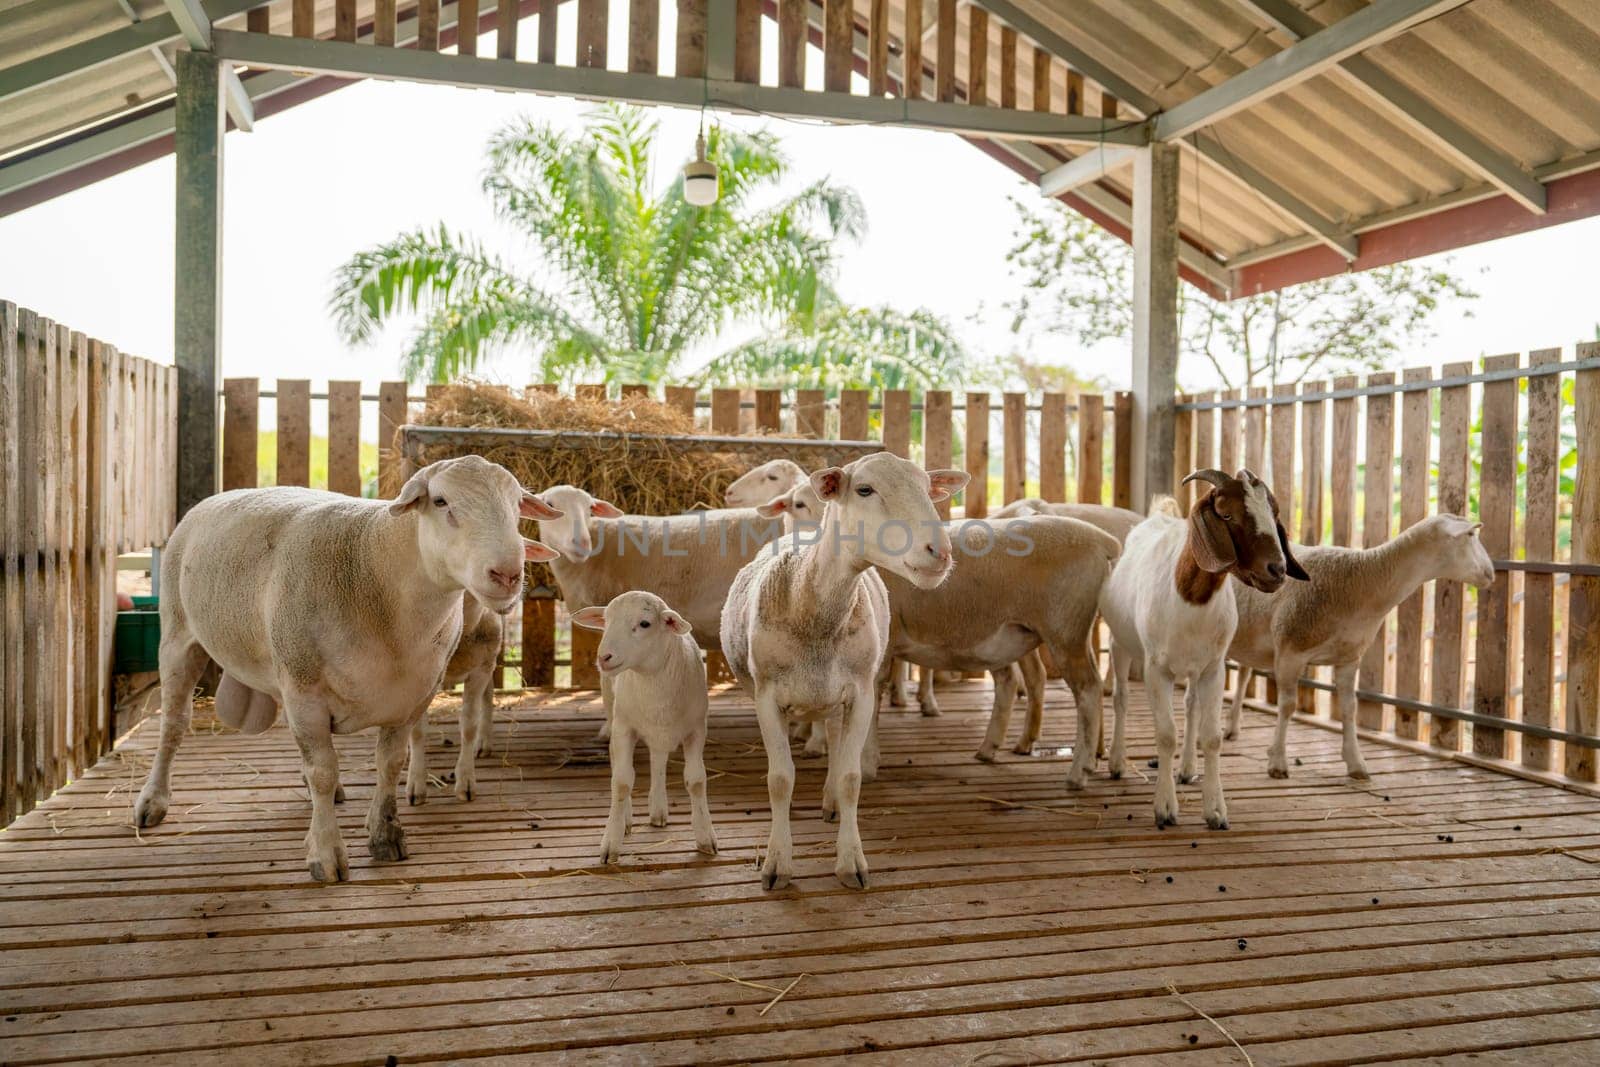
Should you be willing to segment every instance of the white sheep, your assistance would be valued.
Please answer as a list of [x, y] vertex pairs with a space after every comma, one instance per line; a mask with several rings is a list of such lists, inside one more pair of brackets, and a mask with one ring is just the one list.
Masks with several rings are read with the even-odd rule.
[[1191, 702], [1198, 717], [1198, 740], [1205, 758], [1202, 792], [1203, 815], [1211, 829], [1227, 829], [1228, 822], [1220, 772], [1220, 710], [1225, 656], [1239, 617], [1234, 598], [1225, 588], [1231, 576], [1267, 593], [1277, 592], [1287, 578], [1306, 579], [1290, 550], [1269, 487], [1246, 468], [1235, 477], [1208, 468], [1187, 476], [1183, 483], [1199, 480], [1211, 485], [1182, 519], [1171, 497], [1152, 502], [1152, 515], [1130, 533], [1121, 557], [1100, 596], [1100, 611], [1112, 634], [1115, 726], [1110, 756], [1111, 777], [1121, 776], [1125, 758], [1124, 725], [1131, 662], [1142, 661], [1145, 687], [1155, 723], [1157, 758], [1155, 820], [1158, 827], [1176, 824], [1178, 808], [1172, 770], [1177, 740], [1171, 701], [1176, 680], [1187, 679], [1186, 702]]
[[729, 508], [753, 508], [786, 494], [807, 481], [807, 473], [796, 463], [787, 459], [775, 459], [754, 467], [729, 485], [724, 495], [725, 506]]
[[318, 881], [345, 881], [350, 867], [334, 813], [339, 768], [331, 736], [378, 726], [377, 781], [365, 826], [373, 859], [400, 860], [408, 853], [396, 813], [395, 788], [411, 727], [425, 713], [460, 636], [464, 589], [496, 611], [510, 610], [521, 600], [524, 559], [547, 560], [555, 553], [519, 535], [518, 517], [549, 518], [557, 513], [521, 488], [506, 469], [474, 455], [435, 463], [415, 473], [392, 503], [291, 487], [237, 490], [198, 503], [176, 527], [163, 554], [160, 661], [163, 709], [160, 745], [133, 814], [138, 827], [156, 826], [168, 811], [172, 759], [191, 721], [193, 689], [209, 657], [224, 671], [216, 702], [217, 716], [226, 724], [259, 732], [271, 725], [281, 704], [299, 748], [313, 807], [306, 841], [310, 874]]
[[[1297, 701], [1298, 681], [1308, 666], [1333, 665], [1337, 711], [1343, 723], [1343, 756], [1349, 776], [1358, 780], [1370, 777], [1358, 747], [1355, 687], [1360, 662], [1384, 617], [1428, 580], [1460, 581], [1482, 589], [1494, 584], [1494, 566], [1478, 535], [1481, 524], [1450, 513], [1428, 517], [1382, 545], [1365, 550], [1331, 546], [1295, 547], [1295, 554], [1310, 578], [1307, 583], [1293, 585], [1270, 597], [1246, 588], [1236, 587], [1238, 622], [1228, 655], [1242, 665], [1226, 736], [1236, 737], [1244, 694], [1251, 668], [1272, 672], [1278, 684], [1278, 721], [1268, 753], [1268, 774], [1275, 778], [1287, 778], [1286, 732]], [[1185, 761], [1193, 763], [1185, 740]]]
[[[459, 721], [459, 747], [454, 777], [454, 793], [458, 800], [470, 802], [476, 790], [475, 757], [491, 754], [492, 748], [494, 677], [504, 639], [503, 616], [485, 607], [472, 593], [464, 593], [462, 634], [445, 668], [441, 688], [448, 690], [462, 685], [462, 702]], [[408, 774], [408, 801], [414, 805], [423, 803], [427, 795], [426, 748], [426, 715], [413, 726], [410, 742], [410, 770]]]
[[708, 700], [705, 669], [689, 623], [655, 594], [637, 591], [621, 594], [604, 607], [586, 607], [573, 615], [573, 623], [604, 632], [595, 660], [602, 674], [613, 679], [614, 706], [610, 742], [612, 797], [608, 821], [602, 838], [600, 862], [608, 864], [617, 862], [623, 840], [631, 825], [635, 743], [643, 738], [650, 756], [649, 819], [651, 826], [667, 826], [669, 809], [665, 778], [670, 754], [682, 746], [684, 783], [690, 799], [692, 829], [699, 852], [715, 856], [717, 844], [707, 804], [703, 754], [708, 720]]
[[722, 649], [737, 679], [752, 692], [767, 758], [772, 827], [761, 872], [764, 889], [786, 886], [794, 874], [789, 810], [795, 773], [784, 720], [824, 721], [830, 758], [822, 805], [825, 817], [840, 821], [834, 872], [844, 886], [859, 889], [867, 884], [868, 870], [856, 815], [865, 763], [877, 763], [867, 743], [875, 728], [877, 681], [889, 639], [889, 605], [878, 567], [927, 588], [945, 580], [952, 564], [950, 539], [932, 505], [966, 484], [967, 474], [951, 470], [925, 472], [909, 461], [882, 452], [810, 474], [810, 483], [825, 506], [822, 524], [808, 544], [789, 551], [763, 553], [740, 571], [728, 593], [722, 621]]

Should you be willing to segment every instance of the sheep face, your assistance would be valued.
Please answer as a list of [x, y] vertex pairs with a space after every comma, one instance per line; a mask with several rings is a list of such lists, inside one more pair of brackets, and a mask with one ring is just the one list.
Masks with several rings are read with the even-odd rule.
[[852, 543], [857, 553], [869, 563], [927, 589], [939, 586], [949, 574], [953, 561], [950, 537], [933, 505], [967, 485], [968, 474], [954, 470], [926, 471], [909, 461], [883, 451], [854, 461], [846, 466], [825, 468], [810, 475], [810, 486], [838, 523], [837, 530], [825, 527], [820, 535]]
[[786, 534], [793, 534], [798, 529], [814, 530], [820, 523], [823, 515], [823, 504], [808, 480], [803, 480], [788, 491], [756, 507], [757, 514], [765, 518], [782, 517]]
[[1482, 522], [1474, 522], [1460, 516], [1444, 514], [1437, 517], [1437, 523], [1444, 546], [1440, 556], [1442, 577], [1461, 582], [1483, 589], [1493, 585], [1495, 573], [1491, 557], [1479, 538]]
[[1184, 484], [1198, 479], [1213, 486], [1190, 510], [1188, 548], [1202, 570], [1215, 574], [1226, 571], [1263, 593], [1275, 593], [1287, 579], [1308, 580], [1308, 576], [1292, 555], [1285, 531], [1279, 518], [1277, 503], [1266, 484], [1249, 470], [1242, 467], [1234, 477], [1211, 469], [1194, 472], [1184, 479]]
[[603, 631], [595, 662], [603, 674], [611, 675], [629, 669], [637, 669], [648, 673], [657, 669], [682, 638], [690, 633], [690, 624], [657, 596], [649, 592], [633, 591], [616, 596], [605, 608], [591, 607], [580, 610], [572, 616], [574, 624]]
[[416, 514], [419, 549], [430, 570], [456, 583], [493, 610], [503, 613], [512, 609], [522, 596], [524, 560], [545, 561], [557, 554], [539, 542], [525, 541], [518, 531], [519, 518], [554, 518], [561, 513], [521, 487], [507, 469], [474, 455], [433, 463], [411, 476], [390, 508], [392, 514]]
[[540, 540], [558, 552], [563, 558], [577, 562], [583, 562], [595, 554], [595, 543], [591, 521], [596, 518], [620, 518], [624, 513], [610, 502], [596, 498], [583, 489], [569, 485], [557, 485], [540, 494], [548, 504], [560, 512], [559, 518], [539, 523]]
[[757, 507], [788, 493], [796, 487], [806, 483], [806, 473], [798, 464], [786, 459], [775, 459], [757, 466], [733, 482], [725, 492], [725, 505], [729, 507]]

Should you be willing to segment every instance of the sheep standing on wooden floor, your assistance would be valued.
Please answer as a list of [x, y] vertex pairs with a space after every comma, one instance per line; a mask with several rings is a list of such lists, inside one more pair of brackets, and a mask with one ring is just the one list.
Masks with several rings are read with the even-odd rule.
[[1115, 725], [1109, 763], [1112, 777], [1121, 777], [1125, 759], [1124, 725], [1131, 663], [1143, 662], [1145, 687], [1155, 723], [1156, 750], [1155, 819], [1158, 828], [1176, 824], [1178, 807], [1172, 771], [1177, 739], [1171, 704], [1176, 680], [1187, 679], [1186, 703], [1198, 719], [1196, 734], [1205, 758], [1202, 805], [1207, 824], [1213, 829], [1227, 829], [1228, 823], [1220, 773], [1220, 716], [1225, 656], [1239, 619], [1235, 599], [1225, 588], [1231, 577], [1269, 594], [1278, 591], [1288, 578], [1307, 578], [1290, 550], [1270, 489], [1246, 468], [1233, 477], [1208, 468], [1188, 475], [1183, 482], [1202, 481], [1212, 486], [1195, 503], [1185, 521], [1171, 497], [1152, 502], [1152, 514], [1129, 534], [1123, 553], [1101, 594], [1099, 609], [1112, 634]]
[[269, 728], [282, 704], [299, 750], [313, 806], [306, 859], [312, 877], [323, 883], [348, 879], [349, 864], [334, 812], [339, 767], [331, 736], [378, 727], [376, 786], [365, 824], [373, 859], [401, 860], [408, 852], [396, 811], [395, 789], [409, 734], [432, 700], [462, 628], [463, 589], [500, 613], [521, 601], [524, 560], [551, 560], [555, 552], [519, 536], [518, 518], [551, 518], [559, 513], [520, 487], [509, 471], [478, 456], [434, 462], [411, 477], [393, 502], [288, 487], [236, 490], [202, 500], [178, 524], [163, 555], [160, 664], [163, 704], [160, 744], [133, 814], [140, 828], [159, 824], [168, 810], [172, 759], [190, 724], [193, 689], [209, 657], [224, 671], [216, 699], [216, 714], [225, 723], [253, 733]]
[[612, 794], [609, 816], [601, 844], [601, 863], [617, 862], [623, 839], [631, 828], [635, 744], [642, 737], [650, 756], [649, 821], [655, 827], [667, 826], [669, 811], [665, 777], [671, 752], [682, 746], [684, 782], [690, 801], [692, 827], [698, 851], [715, 856], [717, 844], [708, 809], [703, 755], [708, 717], [706, 673], [688, 622], [655, 594], [633, 590], [615, 597], [606, 607], [587, 607], [573, 614], [573, 623], [604, 632], [595, 659], [602, 674], [611, 678], [614, 701], [610, 740]]
[[[462, 633], [446, 666], [440, 688], [448, 690], [459, 684], [463, 687], [459, 724], [459, 748], [455, 771], [454, 792], [457, 800], [470, 801], [476, 789], [475, 772], [476, 757], [490, 754], [492, 750], [494, 675], [504, 637], [503, 617], [490, 609], [470, 593], [464, 593]], [[407, 779], [409, 804], [423, 804], [427, 795], [426, 732], [427, 718], [424, 714], [414, 725], [410, 740], [410, 761]]]
[[764, 552], [740, 571], [728, 594], [722, 621], [722, 649], [735, 676], [752, 694], [767, 756], [772, 825], [761, 877], [765, 889], [785, 887], [794, 874], [789, 811], [795, 775], [785, 720], [824, 721], [830, 758], [822, 803], [825, 818], [840, 821], [834, 873], [847, 888], [863, 888], [869, 873], [859, 834], [857, 811], [863, 773], [876, 769], [876, 750], [868, 746], [875, 729], [878, 675], [889, 640], [889, 604], [879, 566], [927, 589], [944, 582], [953, 564], [951, 541], [932, 504], [967, 484], [965, 471], [927, 471], [888, 452], [811, 473], [809, 481], [825, 508], [822, 523], [809, 543], [789, 551]]
[[[1278, 686], [1278, 720], [1268, 754], [1268, 774], [1276, 779], [1289, 777], [1285, 735], [1297, 701], [1298, 681], [1308, 666], [1333, 665], [1337, 711], [1343, 723], [1343, 758], [1350, 777], [1363, 780], [1370, 777], [1358, 747], [1355, 688], [1359, 663], [1385, 617], [1428, 580], [1452, 580], [1484, 589], [1494, 584], [1494, 567], [1478, 535], [1481, 524], [1449, 513], [1428, 517], [1382, 545], [1367, 549], [1321, 546], [1297, 547], [1294, 552], [1311, 579], [1270, 596], [1242, 587], [1236, 588], [1238, 619], [1228, 656], [1243, 665], [1225, 736], [1232, 738], [1237, 734], [1242, 703], [1251, 668], [1272, 671]], [[1193, 762], [1186, 740], [1186, 762]]]

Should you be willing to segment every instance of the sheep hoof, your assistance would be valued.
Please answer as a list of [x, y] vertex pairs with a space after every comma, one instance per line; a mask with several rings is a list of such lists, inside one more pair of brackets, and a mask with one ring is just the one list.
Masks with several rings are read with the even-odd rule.
[[332, 856], [308, 858], [308, 870], [313, 880], [320, 883], [344, 882], [349, 880], [349, 869], [347, 857], [342, 847], [332, 851]]
[[905, 694], [896, 687], [891, 687], [889, 691], [889, 698], [888, 702], [891, 707], [902, 707], [906, 706]]
[[1152, 758], [1147, 761], [1146, 767], [1150, 769], [1159, 769], [1159, 758]]
[[1192, 772], [1185, 773], [1181, 771], [1177, 777], [1178, 783], [1186, 785], [1190, 784], [1196, 780], [1197, 775]]
[[942, 711], [938, 704], [930, 701], [919, 706], [922, 717], [938, 717], [942, 715]]
[[460, 802], [471, 802], [474, 795], [474, 789], [472, 784], [468, 783], [458, 783], [455, 793], [456, 799]]
[[1020, 742], [1011, 750], [1015, 754], [1021, 756], [1031, 756], [1033, 753], [1033, 742], [1024, 743]]
[[1213, 830], [1225, 831], [1229, 829], [1229, 824], [1225, 815], [1217, 814], [1206, 815], [1207, 826]]
[[825, 754], [824, 750], [819, 747], [814, 748], [809, 744], [801, 750], [800, 754], [802, 758], [809, 759], [815, 759]]
[[697, 851], [708, 856], [714, 856], [718, 855], [718, 843], [713, 835], [712, 837], [704, 838], [697, 841]]
[[763, 889], [769, 891], [781, 889], [788, 887], [792, 876], [792, 871], [787, 868], [787, 864], [781, 866], [769, 855], [762, 868], [762, 881]]
[[662, 828], [668, 826], [668, 815], [664, 812], [659, 813], [651, 813], [649, 820], [649, 824], [653, 827]]
[[1155, 824], [1158, 829], [1164, 829], [1169, 826], [1174, 826], [1178, 825], [1178, 819], [1176, 813], [1167, 813], [1157, 812], [1155, 819]]
[[996, 760], [996, 750], [988, 746], [985, 746], [975, 753], [975, 757], [979, 762], [992, 763]]
[[864, 856], [859, 856], [849, 859], [843, 858], [836, 864], [835, 873], [841, 884], [850, 889], [866, 889], [869, 883], [868, 870]]
[[1365, 765], [1348, 768], [1348, 776], [1355, 780], [1365, 781], [1370, 780], [1371, 776]]
[[1120, 780], [1123, 776], [1123, 771], [1120, 769], [1108, 771], [1108, 777], [1112, 780]]
[[397, 862], [407, 859], [408, 853], [403, 829], [398, 822], [385, 823], [384, 829], [369, 838], [369, 853], [374, 860], [382, 862]]
[[167, 814], [169, 799], [163, 796], [141, 794], [135, 807], [134, 820], [137, 826], [142, 829], [150, 828], [160, 824]]
[[1237, 730], [1230, 728], [1224, 734], [1224, 740], [1229, 741], [1234, 741], [1237, 737]]
[[596, 741], [603, 742], [608, 742], [610, 738], [610, 726], [609, 721], [600, 727], [595, 736]]
[[1290, 777], [1288, 769], [1280, 767], [1269, 767], [1268, 774], [1270, 778], [1279, 779], [1286, 779]]
[[822, 811], [822, 818], [825, 823], [836, 824], [840, 818], [837, 809], [832, 809], [824, 808]]

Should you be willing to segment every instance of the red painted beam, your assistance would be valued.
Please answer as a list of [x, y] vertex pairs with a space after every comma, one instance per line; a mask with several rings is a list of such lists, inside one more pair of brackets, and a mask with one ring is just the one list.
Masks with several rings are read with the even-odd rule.
[[1347, 266], [1341, 256], [1322, 245], [1246, 266], [1239, 271], [1240, 296], [1253, 295], [1354, 270], [1366, 270], [1600, 215], [1600, 169], [1547, 183], [1547, 213], [1536, 215], [1504, 195], [1465, 205], [1360, 234], [1359, 259]]

